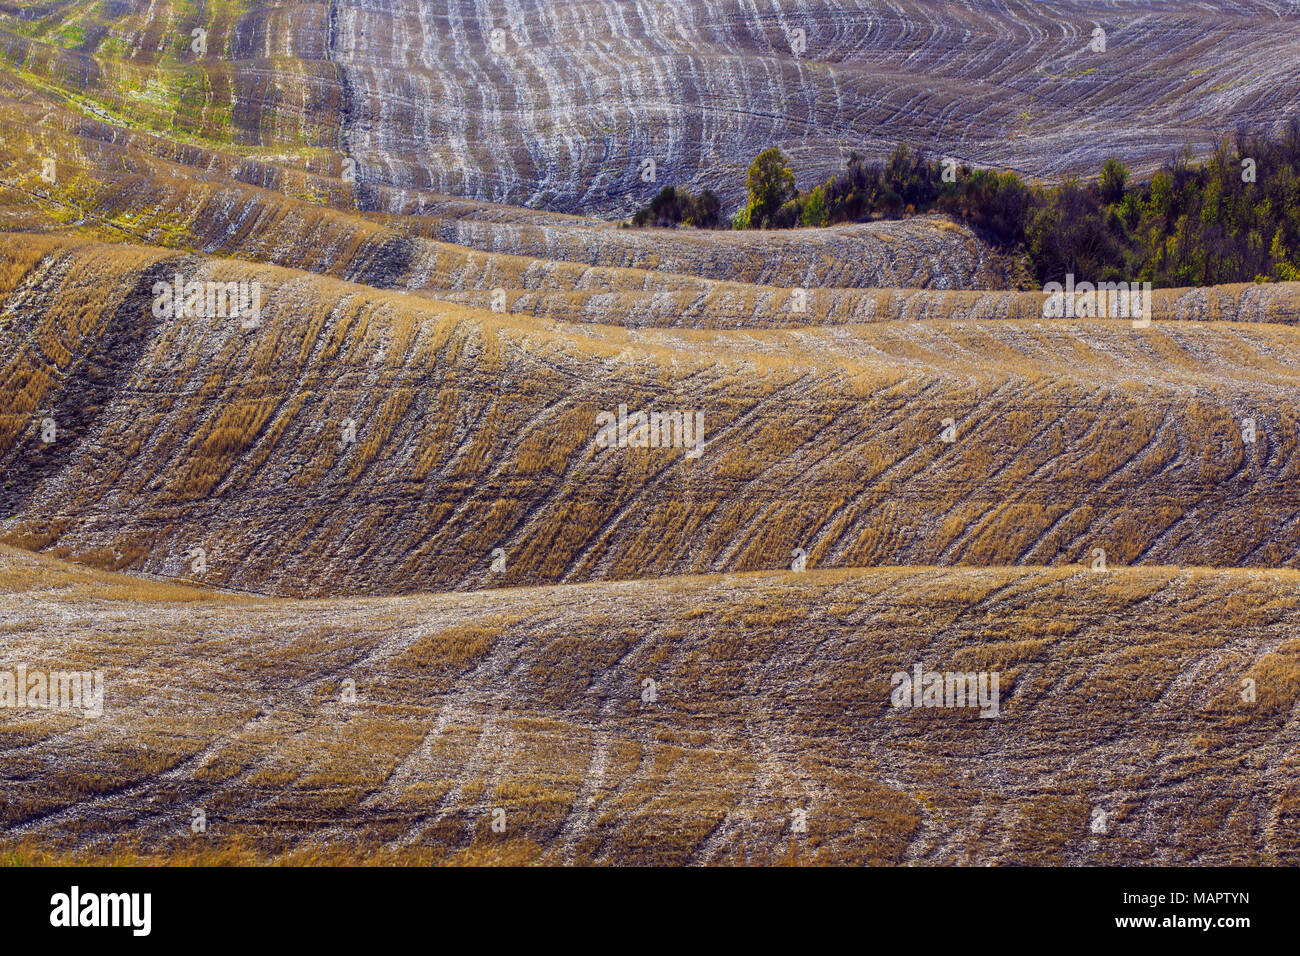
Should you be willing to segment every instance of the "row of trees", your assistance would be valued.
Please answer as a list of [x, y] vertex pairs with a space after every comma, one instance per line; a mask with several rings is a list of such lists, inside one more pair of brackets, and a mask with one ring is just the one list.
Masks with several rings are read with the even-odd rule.
[[684, 225], [707, 229], [717, 229], [722, 223], [720, 199], [713, 191], [707, 188], [697, 195], [682, 187], [666, 186], [654, 198], [650, 204], [637, 212], [631, 222], [636, 226], [671, 226]]
[[[955, 165], [899, 145], [885, 162], [870, 162], [855, 153], [841, 172], [809, 191], [799, 191], [788, 161], [777, 148], [765, 150], [752, 162], [746, 178], [747, 201], [731, 222], [734, 229], [787, 228], [889, 219], [936, 211], [968, 224], [977, 234], [1022, 261], [1036, 282], [1059, 280], [1068, 272], [1088, 281], [1149, 281], [1158, 286], [1189, 286], [1248, 281], [1300, 280], [1300, 120], [1293, 120], [1278, 138], [1241, 136], [1219, 148], [1203, 163], [1193, 165], [1189, 150], [1165, 163], [1148, 182], [1131, 184], [1128, 169], [1116, 159], [1106, 161], [1096, 181], [1068, 180], [1058, 186], [1030, 186], [1016, 175]], [[634, 219], [634, 224], [720, 226], [723, 222], [717, 197], [708, 189], [696, 197], [681, 188], [667, 187]]]

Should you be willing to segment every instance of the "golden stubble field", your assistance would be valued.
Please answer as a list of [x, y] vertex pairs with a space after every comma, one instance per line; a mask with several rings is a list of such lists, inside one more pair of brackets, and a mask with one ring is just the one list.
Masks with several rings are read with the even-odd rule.
[[[998, 7], [906, 0], [888, 7], [808, 1], [779, 8], [681, 3], [519, 4], [503, 38], [441, 3], [122, 3], [0, 9], [0, 862], [543, 864], [1297, 864], [1297, 598], [1300, 594], [1300, 282], [1155, 290], [1148, 329], [1121, 320], [1047, 319], [1024, 262], [937, 215], [779, 232], [620, 229], [618, 221], [667, 184], [716, 188], [734, 209], [752, 156], [780, 143], [807, 187], [842, 167], [849, 149], [883, 157], [901, 140], [1047, 184], [1118, 154], [1140, 175], [1186, 143], [1202, 154], [1231, 128], [1264, 133], [1295, 110], [1294, 38], [1277, 3], [1145, 4], [1140, 11], [1081, 0]], [[259, 321], [157, 314], [153, 289], [175, 280], [258, 285]], [[598, 423], [621, 407], [702, 419], [699, 447], [601, 447]], [[103, 713], [51, 708], [13, 686], [33, 674], [100, 673]], [[948, 697], [953, 676], [996, 688], [996, 712]], [[1106, 21], [1110, 55], [1088, 53], [1093, 22]]]
[[[87, 860], [465, 863], [1296, 864], [1300, 675], [1296, 572], [1151, 568], [1095, 572], [1085, 568], [909, 568], [711, 576], [354, 601], [251, 599], [129, 579], [7, 549], [0, 551], [0, 655], [38, 668], [104, 669], [106, 693], [98, 720], [39, 710], [5, 716], [0, 824], [8, 851], [25, 860]], [[919, 663], [933, 670], [999, 672], [1000, 713], [986, 720], [974, 709], [910, 709], [891, 706], [891, 675]]]
[[[1108, 564], [1291, 567], [1300, 551], [1296, 506], [1300, 328], [1271, 322], [1159, 321], [1142, 330], [1123, 320], [934, 320], [747, 330], [632, 329], [501, 314], [279, 268], [120, 246], [11, 235], [0, 247], [0, 385], [6, 397], [0, 416], [0, 538], [100, 567], [243, 591], [299, 596], [395, 593], [786, 568], [801, 548], [810, 567], [1051, 565], [1092, 561], [1100, 549]], [[180, 274], [261, 284], [263, 307], [256, 329], [223, 318], [157, 318], [151, 287]], [[703, 417], [699, 448], [600, 448], [598, 421], [620, 409]]]

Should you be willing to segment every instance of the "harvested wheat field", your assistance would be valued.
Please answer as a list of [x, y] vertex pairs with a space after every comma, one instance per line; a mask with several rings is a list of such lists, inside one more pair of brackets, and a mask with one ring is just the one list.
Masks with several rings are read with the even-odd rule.
[[[366, 855], [396, 862], [689, 863], [1297, 863], [1300, 654], [1296, 572], [1143, 567], [1100, 574], [1085, 568], [931, 568], [736, 574], [341, 602], [250, 599], [125, 578], [7, 549], [0, 553], [1, 652], [33, 654], [61, 669], [106, 668], [102, 718], [21, 721], [7, 726], [5, 828], [17, 845], [63, 856], [220, 856], [326, 862]], [[890, 708], [890, 675], [917, 665], [941, 671], [999, 671], [999, 713]], [[205, 813], [208, 839], [197, 850], [190, 823], [195, 810]], [[1099, 813], [1109, 820], [1105, 836], [1088, 832]], [[802, 811], [807, 831], [791, 833]]]
[[478, 3], [442, 0], [0, 2], [0, 861], [21, 864], [296, 865], [1281, 867], [1300, 864], [1300, 15], [1286, 2], [684, 0]]

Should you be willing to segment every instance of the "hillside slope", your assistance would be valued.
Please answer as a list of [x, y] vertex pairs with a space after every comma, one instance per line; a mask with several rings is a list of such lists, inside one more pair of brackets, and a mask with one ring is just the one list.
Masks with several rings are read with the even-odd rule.
[[[528, 210], [426, 197], [438, 216], [363, 216], [353, 207], [360, 199], [355, 187], [316, 162], [300, 168], [291, 156], [260, 161], [230, 147], [187, 144], [121, 127], [96, 116], [84, 117], [58, 96], [44, 95], [29, 101], [0, 74], [0, 226], [13, 231], [75, 230], [112, 241], [134, 241], [303, 268], [380, 286], [432, 291], [517, 286], [530, 289], [706, 289], [718, 280], [809, 287], [1007, 288], [1012, 283], [1010, 263], [966, 228], [936, 217], [791, 232], [708, 232], [622, 229], [591, 219], [539, 215]], [[53, 182], [44, 168], [53, 161]]]
[[[0, 548], [0, 655], [35, 667], [104, 670], [104, 713], [97, 719], [34, 711], [0, 731], [0, 841], [46, 855], [104, 858], [123, 851], [183, 859], [226, 852], [235, 858], [427, 862], [1197, 864], [1300, 864], [1296, 705], [1300, 692], [1295, 573], [1131, 568], [1102, 575], [1075, 569], [920, 569], [726, 576], [348, 602], [250, 601], [131, 581]], [[924, 668], [999, 673], [999, 714], [891, 707], [891, 674]], [[195, 810], [204, 812], [206, 833], [192, 832]]]
[[[1126, 5], [1094, 0], [992, 2], [773, 0], [750, 4], [671, 0], [561, 3], [394, 3], [389, 0], [200, 4], [121, 0], [115, 4], [59, 3], [28, 11], [0, 6], [0, 59], [37, 84], [64, 90], [107, 116], [131, 116], [136, 124], [245, 148], [289, 149], [322, 164], [354, 160], [364, 208], [411, 212], [411, 192], [423, 190], [554, 210], [624, 216], [666, 183], [714, 187], [732, 207], [740, 199], [744, 167], [760, 150], [776, 144], [793, 156], [807, 185], [827, 178], [850, 149], [882, 154], [901, 140], [976, 164], [1012, 168], [1034, 179], [1097, 169], [1107, 154], [1121, 155], [1141, 169], [1187, 144], [1205, 150], [1238, 125], [1267, 132], [1295, 111], [1300, 93], [1300, 41], [1293, 4], [1284, 0], [1217, 0], [1190, 6], [1171, 0]], [[1105, 30], [1105, 52], [1094, 52], [1097, 29]], [[203, 51], [194, 49], [195, 29], [206, 30]]]
[[[375, 594], [787, 567], [799, 547], [813, 566], [1088, 563], [1101, 548], [1111, 563], [1279, 567], [1300, 561], [1296, 498], [1300, 327], [1262, 323], [1162, 322], [1140, 331], [1124, 321], [929, 321], [802, 329], [714, 331], [575, 325], [481, 311], [280, 269], [123, 246], [67, 245], [29, 238], [9, 242], [0, 279], [0, 456], [4, 539], [104, 566], [169, 576], [190, 576], [195, 547], [205, 550], [204, 584], [280, 594]], [[232, 318], [159, 318], [152, 313], [154, 283], [184, 278], [257, 281], [263, 289], [261, 324], [249, 330]], [[665, 433], [676, 448], [599, 447], [598, 415], [626, 410], [703, 416], [703, 441]], [[498, 547], [508, 556], [504, 573], [489, 569]]]
[[[1014, 201], [964, 179], [984, 234], [937, 214], [898, 180], [897, 219], [773, 231], [622, 228], [619, 221], [667, 185], [715, 189], [734, 213], [755, 154], [779, 145], [804, 188], [897, 144], [1055, 184], [1119, 157], [1137, 180], [1177, 152], [1202, 153], [1236, 133], [1273, 134], [1300, 111], [1300, 0], [509, 0], [50, 0], [0, 3], [0, 861], [17, 862], [595, 864], [1300, 865], [1300, 281], [1156, 290], [1150, 322], [1044, 317], [1034, 248], [1002, 239]], [[1206, 189], [1186, 215], [1072, 206], [1035, 231], [1077, 251], [1126, 230], [1234, 266], [1231, 276], [1289, 275], [1297, 179], [1263, 157], [1268, 216]], [[78, 670], [101, 674], [103, 697], [62, 708], [14, 688]], [[901, 707], [890, 691], [916, 667], [918, 684], [948, 675], [944, 706]], [[1062, 255], [1082, 280], [1142, 266]], [[1223, 223], [1251, 257], [1215, 253]], [[244, 317], [217, 306], [228, 295], [251, 303]], [[969, 677], [980, 706], [954, 695]]]

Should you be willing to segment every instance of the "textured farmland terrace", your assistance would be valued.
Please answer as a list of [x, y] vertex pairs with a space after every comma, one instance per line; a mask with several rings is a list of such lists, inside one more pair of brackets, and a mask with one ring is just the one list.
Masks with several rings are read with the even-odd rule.
[[[673, 230], [624, 230], [607, 223], [576, 217], [538, 217], [522, 209], [440, 200], [437, 217], [363, 216], [354, 210], [355, 188], [335, 176], [251, 161], [223, 148], [178, 147], [171, 140], [123, 130], [98, 118], [83, 118], [52, 98], [30, 103], [5, 94], [0, 84], [0, 225], [23, 231], [79, 229], [103, 239], [188, 248], [308, 269], [381, 286], [440, 293], [501, 288], [543, 291], [632, 289], [709, 291], [719, 281], [796, 287], [1006, 289], [1013, 282], [1009, 262], [965, 228], [938, 217], [798, 231], [696, 234]], [[57, 157], [57, 182], [42, 179], [42, 157]]]
[[[1140, 174], [1186, 144], [1201, 152], [1239, 128], [1266, 133], [1300, 110], [1300, 9], [1295, 2], [523, 2], [70, 0], [39, 5], [0, 2], [0, 667], [104, 669], [104, 716], [0, 708], [0, 849], [20, 859], [461, 863], [1297, 864], [1300, 536], [1300, 282], [1157, 290], [1149, 329], [1123, 321], [1046, 319], [1019, 266], [955, 223], [936, 217], [774, 233], [620, 229], [615, 221], [667, 183], [715, 188], [734, 209], [749, 161], [765, 146], [782, 146], [807, 187], [836, 170], [850, 149], [879, 156], [900, 142], [1050, 182], [1116, 154]], [[890, 674], [914, 665], [1001, 674], [1001, 715], [889, 707]], [[175, 277], [262, 283], [262, 323], [154, 316], [152, 286]], [[597, 412], [702, 411], [702, 450], [597, 448]], [[1108, 34], [1105, 54], [1086, 49], [1096, 26]]]
[[[654, 157], [662, 181], [712, 187], [734, 204], [748, 159], [769, 145], [782, 146], [811, 183], [821, 181], [847, 149], [884, 152], [899, 140], [930, 143], [936, 151], [978, 164], [1011, 168], [1035, 178], [1096, 169], [1108, 154], [1151, 165], [1185, 144], [1204, 149], [1239, 122], [1261, 129], [1282, 121], [1300, 102], [1300, 12], [1292, 2], [1155, 3], [1053, 2], [895, 2], [807, 0], [553, 3], [537, 0], [497, 7], [469, 3], [403, 4], [380, 0], [341, 0], [333, 6], [330, 54], [349, 88], [344, 143], [371, 181], [560, 209], [626, 211], [657, 188], [640, 181], [641, 162]], [[1088, 49], [1096, 27], [1108, 33], [1105, 54]], [[790, 39], [802, 30], [807, 50], [797, 56]]]
[[[1296, 698], [1300, 688], [1296, 573], [1142, 568], [1097, 575], [1084, 569], [937, 569], [751, 574], [348, 602], [256, 601], [137, 581], [0, 548], [0, 655], [48, 669], [103, 668], [106, 688], [101, 718], [38, 711], [6, 722], [0, 776], [0, 843], [35, 857], [337, 861], [563, 863], [1300, 864]], [[1000, 671], [1000, 714], [891, 708], [889, 676], [918, 662], [935, 669]], [[206, 814], [206, 834], [190, 829], [196, 809]], [[795, 811], [806, 813], [806, 832], [794, 831]], [[506, 832], [491, 830], [498, 809]]]
[[[1055, 178], [1071, 171], [1092, 172], [1112, 153], [1143, 169], [1186, 145], [1202, 151], [1239, 126], [1266, 132], [1281, 123], [1300, 103], [1300, 10], [1293, 0], [1223, 0], [1189, 5], [1182, 2], [877, 2], [680, 0], [494, 4], [365, 0], [257, 5], [239, 0], [200, 6], [126, 1], [53, 5], [46, 16], [0, 7], [0, 60], [23, 72], [31, 87], [61, 89], [107, 117], [271, 153], [291, 150], [320, 166], [354, 160], [363, 207], [418, 212], [420, 190], [554, 210], [622, 216], [666, 183], [712, 187], [735, 206], [749, 159], [771, 144], [785, 148], [808, 185], [832, 173], [850, 148], [877, 155], [906, 140], [974, 164], [1013, 168], [1032, 178]], [[190, 31], [208, 29], [207, 54], [191, 50]], [[1098, 27], [1107, 31], [1106, 53], [1088, 49]], [[801, 30], [807, 49], [797, 56], [790, 41]], [[642, 178], [646, 159], [656, 160], [654, 182]]]
[[[247, 591], [304, 595], [373, 594], [780, 568], [802, 547], [813, 566], [1057, 564], [1084, 561], [1101, 548], [1112, 563], [1277, 567], [1300, 562], [1297, 498], [1300, 327], [1282, 324], [1160, 321], [1147, 330], [1110, 320], [884, 321], [865, 325], [722, 331], [577, 325], [479, 310], [285, 270], [126, 246], [71, 245], [31, 238], [11, 243], [0, 279], [0, 385], [10, 397], [0, 420], [2, 531], [9, 542], [116, 569], [187, 578], [194, 547], [209, 555], [201, 583]], [[261, 327], [247, 331], [231, 319], [156, 318], [151, 287], [180, 273], [206, 279], [258, 281], [264, 290]], [[599, 448], [596, 414], [620, 408], [703, 414], [704, 444], [694, 460], [681, 448]], [[503, 574], [488, 569], [497, 547], [510, 556]], [[46, 418], [57, 424], [57, 441], [43, 440]]]

